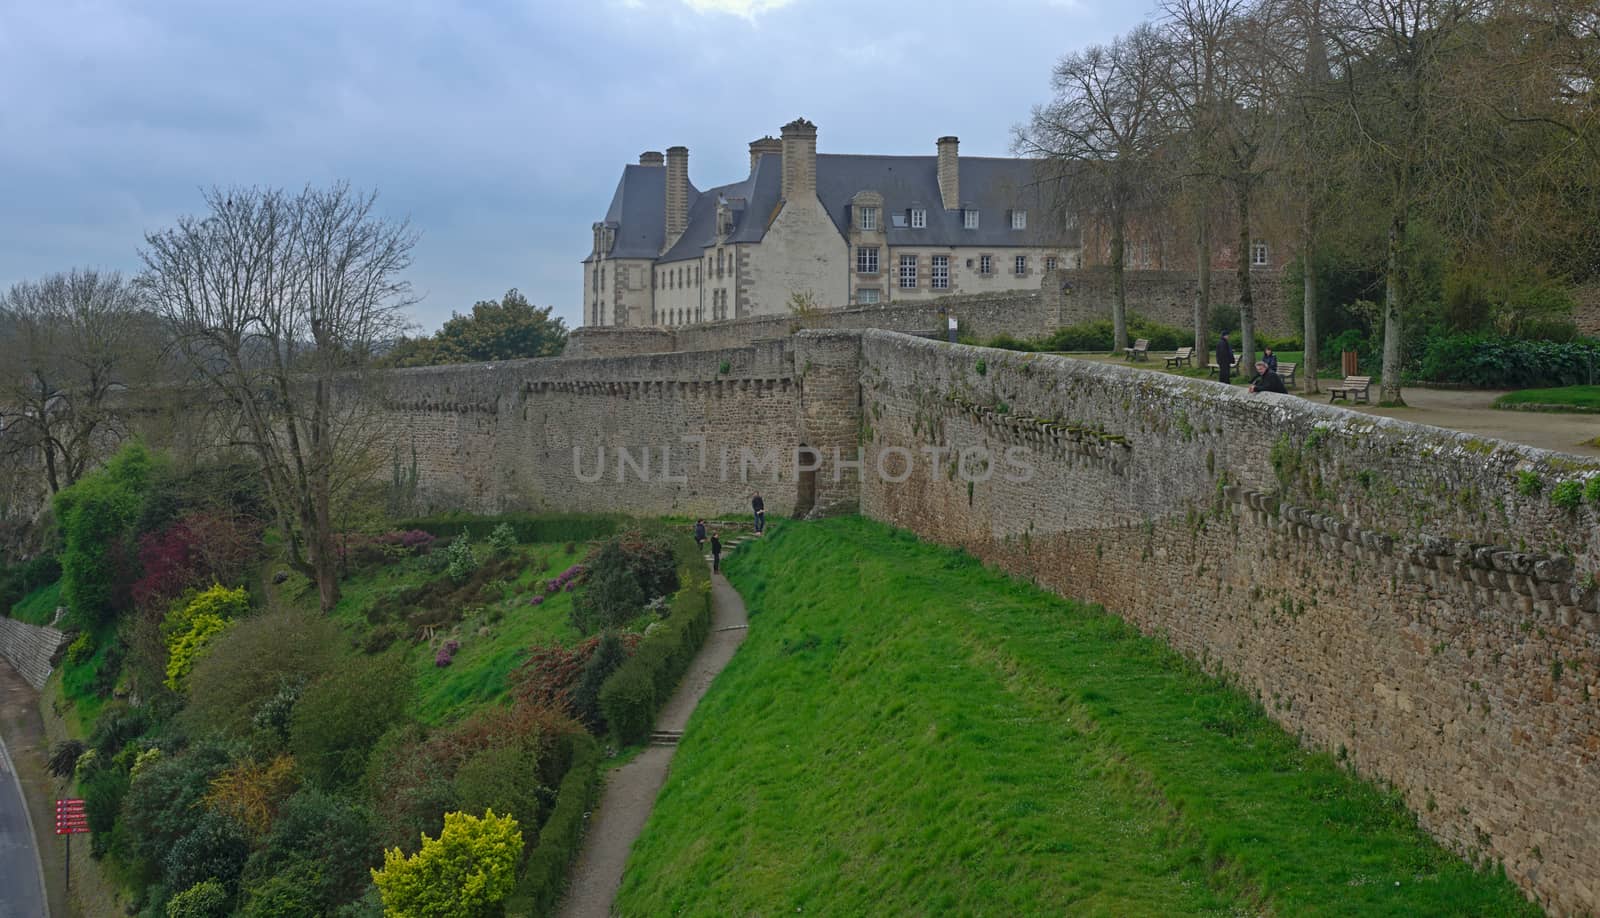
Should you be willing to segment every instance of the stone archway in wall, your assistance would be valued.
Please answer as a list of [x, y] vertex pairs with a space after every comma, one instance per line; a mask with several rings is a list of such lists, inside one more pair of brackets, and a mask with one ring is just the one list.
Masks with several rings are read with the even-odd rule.
[[793, 515], [797, 519], [802, 518], [815, 507], [816, 497], [816, 467], [820, 465], [820, 453], [802, 442], [796, 450], [797, 466], [797, 489]]

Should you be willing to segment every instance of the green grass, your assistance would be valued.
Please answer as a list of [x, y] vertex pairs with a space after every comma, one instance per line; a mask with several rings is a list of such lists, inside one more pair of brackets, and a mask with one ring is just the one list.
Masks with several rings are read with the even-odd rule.
[[1304, 752], [1253, 703], [1119, 620], [985, 569], [972, 559], [862, 519], [782, 525], [731, 555], [726, 568], [751, 608], [750, 636], [695, 713], [645, 832], [634, 846], [618, 903], [621, 914], [1054, 914], [1099, 915], [1214, 914], [1511, 915], [1538, 913], [1499, 874], [1479, 873], [1425, 836], [1398, 799], [1348, 775], [1330, 756]]
[[50, 624], [60, 603], [61, 586], [60, 581], [34, 591], [15, 604], [11, 610], [10, 617], [27, 624], [46, 626]]
[[1600, 413], [1600, 385], [1575, 385], [1560, 388], [1528, 389], [1505, 394], [1495, 400], [1492, 407], [1504, 409], [1578, 413]]
[[[424, 723], [437, 724], [458, 718], [482, 703], [508, 701], [506, 676], [526, 659], [529, 646], [558, 642], [570, 645], [582, 637], [569, 622], [572, 594], [564, 592], [552, 596], [537, 607], [526, 604], [531, 593], [517, 593], [467, 616], [460, 630], [461, 647], [449, 667], [436, 667], [432, 653], [422, 646], [417, 649], [414, 662], [417, 667], [418, 716]], [[520, 585], [551, 578], [581, 558], [584, 548], [568, 554], [557, 545], [536, 545], [534, 555], [546, 561], [541, 567], [528, 567], [517, 581]], [[492, 611], [500, 611], [499, 621], [490, 621]], [[487, 629], [488, 635], [479, 634], [479, 629]]]
[[[416, 717], [425, 724], [437, 725], [457, 720], [483, 704], [508, 702], [506, 675], [526, 659], [529, 646], [557, 641], [568, 645], [581, 637], [569, 622], [572, 595], [564, 592], [552, 596], [537, 607], [528, 605], [528, 597], [544, 591], [537, 584], [551, 578], [582, 558], [589, 546], [580, 542], [567, 552], [565, 544], [520, 544], [517, 550], [527, 562], [514, 577], [491, 585], [489, 599], [465, 611], [460, 624], [438, 630], [435, 645], [453, 637], [461, 644], [448, 667], [437, 667], [434, 648], [422, 643], [411, 648], [409, 659], [416, 674]], [[397, 591], [419, 586], [442, 575], [429, 570], [424, 559], [416, 558], [366, 569], [341, 582], [341, 597], [332, 614], [356, 644], [373, 628], [366, 620], [366, 611]], [[301, 602], [315, 604], [315, 591], [303, 578], [293, 574], [284, 587]], [[488, 546], [479, 544], [480, 560], [487, 561]]]

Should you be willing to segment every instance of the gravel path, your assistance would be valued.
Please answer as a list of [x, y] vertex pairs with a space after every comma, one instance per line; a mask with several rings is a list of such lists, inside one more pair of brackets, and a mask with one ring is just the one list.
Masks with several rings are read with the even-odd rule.
[[[656, 797], [667, 776], [676, 745], [670, 738], [664, 745], [654, 743], [610, 775], [600, 801], [589, 822], [584, 842], [559, 914], [565, 918], [603, 918], [609, 916], [631, 846], [644, 827]], [[710, 633], [675, 693], [658, 715], [656, 734], [682, 734], [696, 705], [731, 658], [746, 635], [747, 613], [741, 597], [720, 573], [712, 574], [713, 625]]]

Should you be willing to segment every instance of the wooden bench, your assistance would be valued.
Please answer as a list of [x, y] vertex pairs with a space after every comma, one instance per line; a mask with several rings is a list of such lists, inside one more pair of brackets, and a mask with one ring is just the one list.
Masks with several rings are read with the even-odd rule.
[[1349, 401], [1358, 401], [1370, 404], [1369, 393], [1371, 381], [1371, 376], [1351, 376], [1345, 378], [1342, 383], [1329, 389], [1330, 397], [1330, 403], [1339, 398], [1344, 398]]
[[1194, 347], [1183, 347], [1177, 349], [1176, 353], [1165, 358], [1166, 366], [1175, 369], [1185, 365], [1192, 366], [1193, 353]]
[[[1240, 365], [1241, 356], [1236, 354], [1230, 367], [1230, 375], [1237, 375], [1238, 369]], [[1219, 365], [1214, 360], [1208, 364], [1208, 368], [1213, 376], [1219, 376]]]
[[1125, 354], [1125, 359], [1132, 360], [1140, 360], [1147, 359], [1148, 353], [1149, 343], [1148, 339], [1137, 339], [1132, 347], [1128, 347], [1124, 348]]
[[1279, 363], [1277, 371], [1284, 383], [1286, 388], [1295, 388], [1295, 376], [1297, 369], [1297, 363], [1293, 362]]

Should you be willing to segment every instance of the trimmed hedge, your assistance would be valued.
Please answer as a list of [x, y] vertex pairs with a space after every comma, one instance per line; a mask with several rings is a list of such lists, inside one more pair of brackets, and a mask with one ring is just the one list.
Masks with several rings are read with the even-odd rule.
[[607, 679], [600, 689], [600, 707], [613, 736], [625, 746], [647, 739], [658, 711], [671, 695], [709, 633], [712, 618], [710, 584], [701, 556], [692, 538], [683, 535], [675, 543], [680, 563], [679, 572], [681, 587], [673, 598], [669, 615], [656, 629], [644, 637], [634, 654]]
[[574, 514], [541, 514], [515, 513], [492, 516], [481, 516], [458, 513], [448, 513], [397, 522], [393, 527], [401, 530], [414, 529], [421, 530], [441, 539], [449, 539], [465, 531], [473, 541], [486, 541], [499, 525], [510, 524], [519, 542], [580, 542], [614, 535], [629, 519], [620, 515]]
[[594, 805], [600, 784], [601, 752], [597, 742], [587, 734], [575, 734], [563, 739], [570, 744], [571, 760], [558, 790], [555, 806], [540, 831], [537, 844], [527, 858], [521, 879], [505, 905], [506, 916], [546, 915], [553, 912], [564, 890], [568, 866], [577, 855], [583, 834], [585, 817]]

